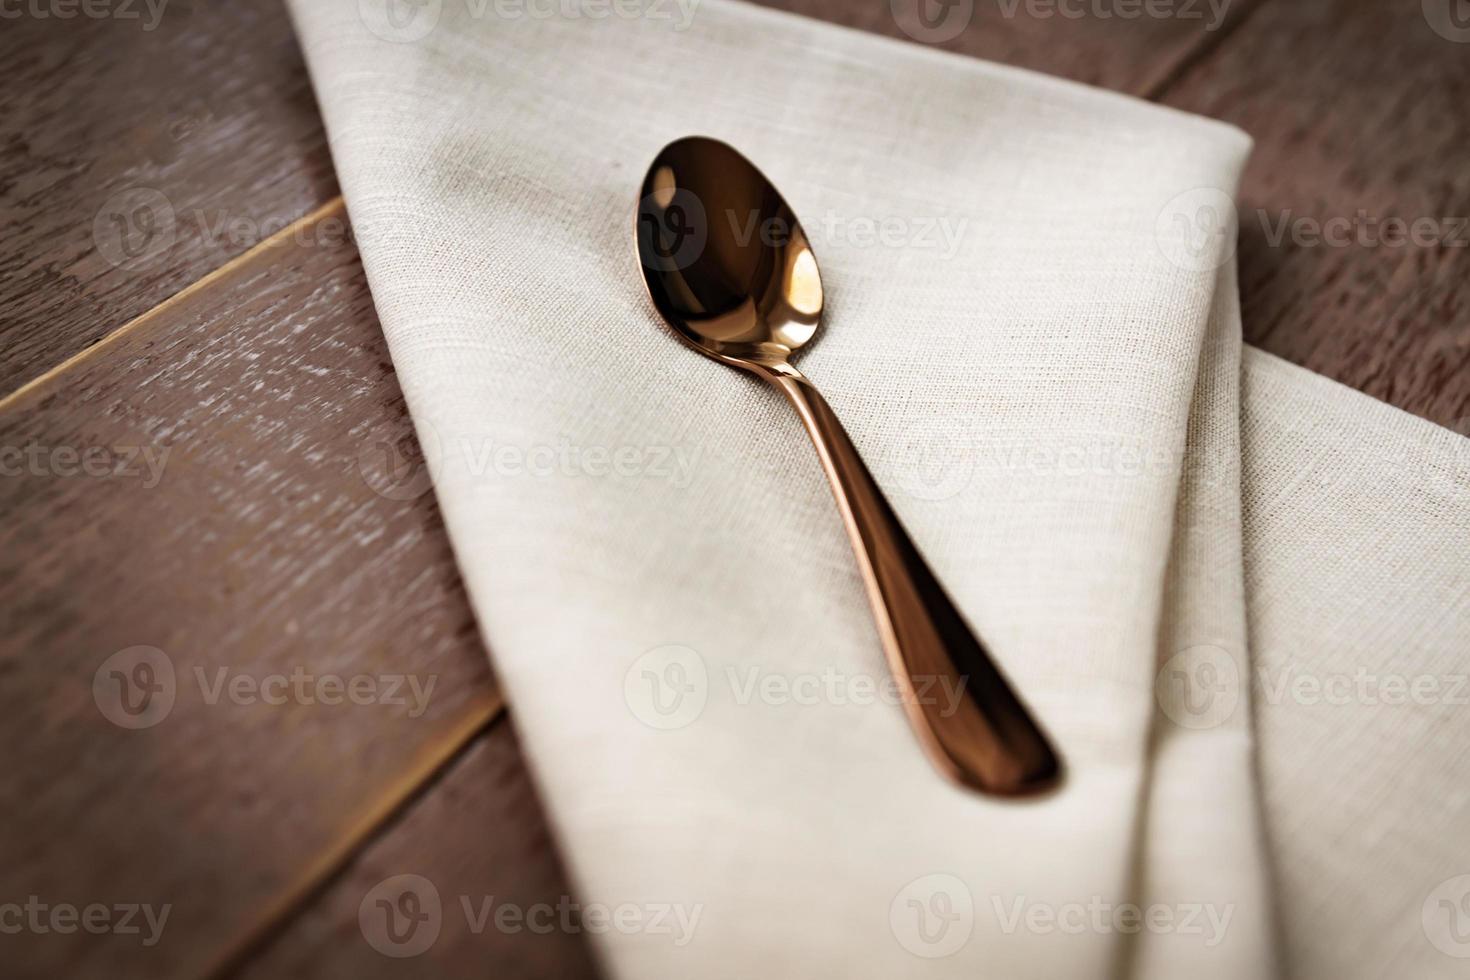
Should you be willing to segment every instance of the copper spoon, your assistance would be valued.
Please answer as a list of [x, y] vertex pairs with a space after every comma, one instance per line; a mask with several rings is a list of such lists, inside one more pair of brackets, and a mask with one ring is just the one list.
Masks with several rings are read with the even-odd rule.
[[[646, 285], [656, 308], [684, 342], [719, 362], [753, 372], [782, 391], [802, 418], [828, 478], [859, 563], [888, 662], [898, 682], [912, 727], [936, 767], [959, 783], [993, 795], [1021, 795], [1048, 789], [1059, 777], [1060, 763], [1051, 746], [923, 560], [829, 407], [813, 385], [788, 362], [791, 355], [814, 338], [823, 311], [823, 291], [815, 256], [793, 211], [759, 170], [732, 147], [706, 137], [688, 137], [669, 144], [656, 156], [642, 184], [635, 233]], [[956, 708], [932, 691], [962, 689], [965, 694]]]

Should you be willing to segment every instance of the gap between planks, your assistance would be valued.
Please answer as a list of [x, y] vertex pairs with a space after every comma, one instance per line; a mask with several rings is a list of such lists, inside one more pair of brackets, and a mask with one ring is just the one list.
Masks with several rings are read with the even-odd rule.
[[245, 932], [223, 950], [198, 974], [207, 980], [222, 980], [235, 974], [277, 937], [312, 901], [327, 890], [367, 848], [384, 835], [436, 785], [462, 757], [505, 716], [505, 701], [497, 689], [484, 703], [471, 708], [455, 726], [440, 739], [423, 747], [419, 765], [411, 766], [379, 795], [343, 834], [311, 862], [301, 868], [295, 880], [253, 919]]
[[[294, 877], [251, 918], [241, 933], [213, 954], [196, 975], [209, 978], [230, 977], [272, 941], [287, 924], [338, 878], [366, 848], [390, 829], [467, 751], [489, 732], [506, 711], [503, 697], [497, 688], [471, 706], [440, 737], [422, 747], [418, 755], [403, 772], [381, 787], [343, 830], [311, 860], [299, 866]], [[177, 307], [239, 272], [321, 221], [344, 214], [344, 199], [338, 195], [108, 334], [0, 399], [0, 412], [16, 409], [32, 396], [57, 385], [93, 357], [162, 320]]]
[[302, 231], [323, 220], [341, 215], [344, 211], [344, 199], [340, 194], [248, 249], [138, 316], [106, 334], [95, 343], [77, 352], [0, 399], [0, 413], [14, 409], [29, 396], [43, 389], [123, 338], [137, 332], [190, 298], [201, 293], [271, 250], [290, 241]]

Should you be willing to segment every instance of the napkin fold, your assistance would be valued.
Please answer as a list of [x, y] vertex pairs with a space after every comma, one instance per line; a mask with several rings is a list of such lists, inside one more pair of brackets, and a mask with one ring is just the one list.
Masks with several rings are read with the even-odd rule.
[[[733, 2], [541, 7], [437, 0], [402, 11], [392, 0], [300, 0], [292, 5], [371, 287], [465, 581], [582, 903], [622, 915], [589, 932], [614, 977], [1088, 977], [1449, 976], [1459, 968], [1455, 877], [1470, 871], [1465, 791], [1452, 781], [1470, 746], [1470, 715], [1450, 693], [1470, 638], [1470, 455], [1464, 439], [1240, 345], [1231, 199], [1250, 144], [1237, 129], [1127, 98]], [[824, 391], [921, 549], [1056, 741], [1069, 766], [1065, 787], [1041, 801], [998, 802], [949, 786], [927, 765], [896, 701], [841, 523], [800, 424], [774, 390], [681, 348], [647, 301], [630, 237], [635, 188], [659, 147], [692, 132], [727, 140], [765, 170], [799, 215], [820, 258], [828, 303], [824, 331], [798, 364]], [[1443, 687], [1393, 704], [1381, 692], [1391, 675]], [[1325, 701], [1310, 694], [1362, 673], [1373, 691]]]

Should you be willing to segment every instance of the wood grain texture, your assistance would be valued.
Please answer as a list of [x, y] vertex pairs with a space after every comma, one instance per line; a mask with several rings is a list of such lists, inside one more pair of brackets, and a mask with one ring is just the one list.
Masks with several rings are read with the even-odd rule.
[[[366, 980], [412, 976], [477, 980], [484, 977], [568, 980], [596, 976], [585, 933], [588, 923], [580, 922], [537, 800], [508, 721], [501, 719], [437, 782], [412, 811], [384, 831], [313, 906], [291, 923], [275, 943], [238, 975], [244, 980], [291, 978]], [[404, 918], [387, 919], [405, 888], [420, 896], [425, 915], [437, 897], [440, 913], [413, 932]], [[391, 923], [402, 943], [386, 931]], [[412, 959], [393, 956], [414, 951]]]
[[1174, 0], [1156, 5], [1170, 16], [1145, 16], [1142, 5], [1086, 0], [883, 0], [855, 3], [848, 0], [757, 0], [767, 6], [972, 57], [990, 60], [1141, 96], [1152, 92], [1199, 52], [1221, 40], [1258, 0]]
[[[1243, 317], [1247, 341], [1413, 413], [1470, 434], [1470, 169], [1465, 163], [1470, 140], [1470, 28], [1458, 43], [1435, 31], [1426, 12], [1434, 3], [1346, 0], [1336, 3], [1271, 2], [1249, 19], [1227, 45], [1200, 62], [1165, 95], [1170, 105], [1234, 122], [1257, 140], [1240, 195], [1240, 252]], [[1389, 219], [1421, 224], [1419, 240], [1403, 242], [1381, 224]]]
[[[147, 947], [138, 936], [31, 929], [3, 937], [6, 976], [190, 977], [211, 969], [297, 902], [423, 779], [493, 717], [499, 702], [409, 425], [357, 257], [337, 207], [99, 346], [69, 370], [7, 403], [0, 425], [0, 598], [8, 625], [0, 639], [0, 739], [14, 748], [0, 789], [5, 900], [35, 895], [48, 904], [144, 903], [172, 908], [160, 941]], [[138, 646], [151, 647], [151, 675], [138, 673]], [[122, 700], [148, 713], [128, 716]]]
[[0, 93], [0, 310], [0, 396], [10, 392], [328, 200], [337, 192], [320, 120], [281, 0], [239, 3], [135, 2], [96, 5], [108, 16], [85, 17], [76, 3], [69, 18], [56, 15], [66, 4], [13, 5], [0, 26], [0, 58], [7, 80]]

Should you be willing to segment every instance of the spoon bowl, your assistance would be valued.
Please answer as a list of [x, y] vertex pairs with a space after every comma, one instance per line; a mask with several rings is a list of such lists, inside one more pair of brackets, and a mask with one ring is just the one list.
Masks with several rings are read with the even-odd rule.
[[643, 180], [637, 218], [637, 243], [649, 292], [660, 313], [684, 340], [717, 359], [783, 361], [815, 336], [823, 311], [823, 290], [815, 255], [794, 212], [763, 174], [744, 156], [723, 142], [703, 137], [688, 137], [667, 145], [656, 157]]

